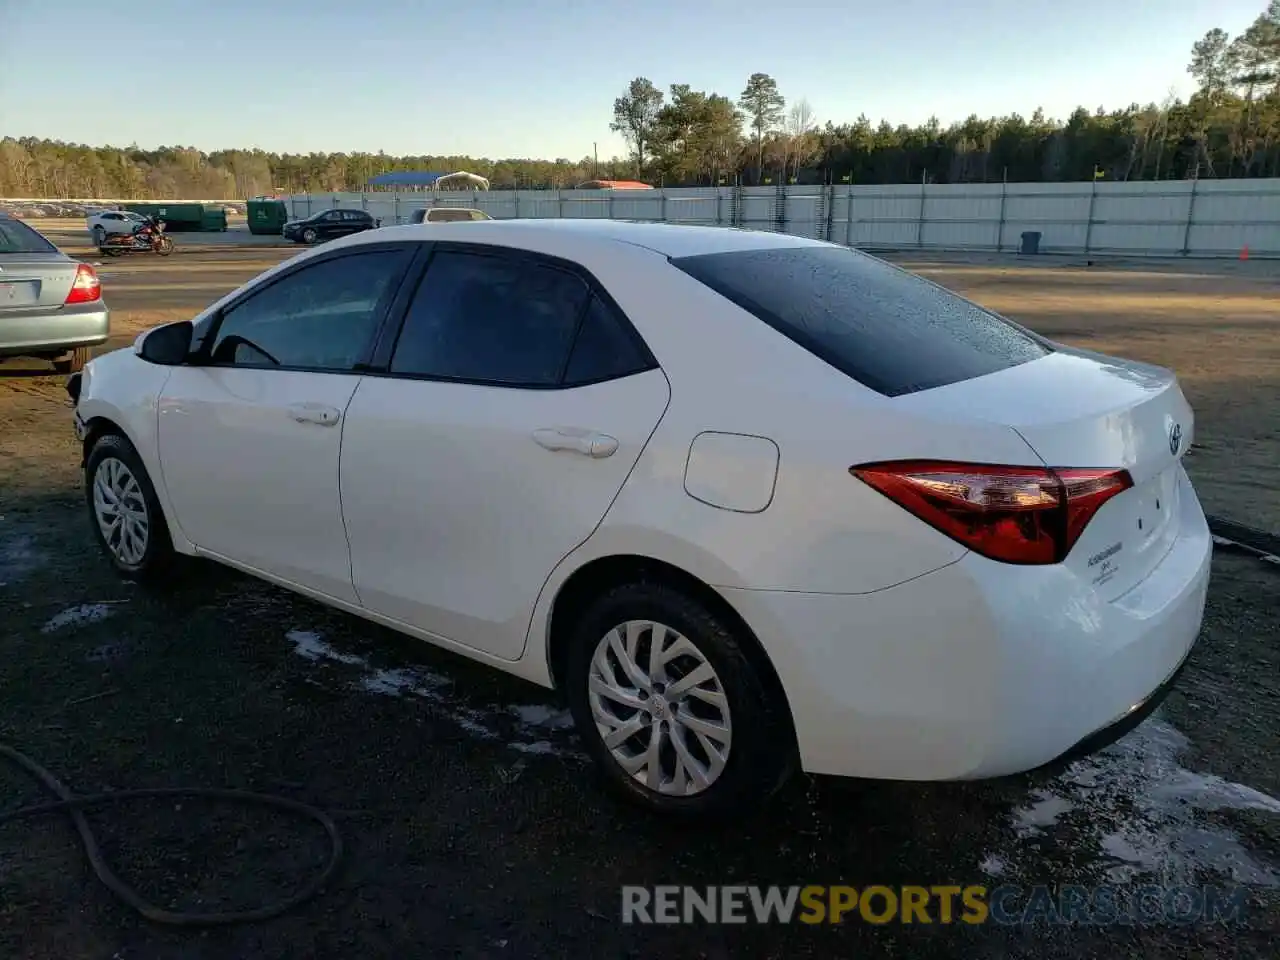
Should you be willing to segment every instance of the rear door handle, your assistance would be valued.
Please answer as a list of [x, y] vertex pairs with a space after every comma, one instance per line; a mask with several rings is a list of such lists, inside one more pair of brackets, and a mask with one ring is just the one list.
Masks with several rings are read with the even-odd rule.
[[317, 403], [302, 403], [293, 405], [288, 408], [290, 417], [300, 423], [310, 423], [325, 426], [334, 426], [341, 420], [341, 412], [337, 408]]
[[533, 439], [541, 446], [552, 451], [568, 451], [598, 459], [607, 458], [617, 451], [618, 445], [616, 438], [597, 432], [581, 428], [567, 427], [540, 428], [533, 432]]

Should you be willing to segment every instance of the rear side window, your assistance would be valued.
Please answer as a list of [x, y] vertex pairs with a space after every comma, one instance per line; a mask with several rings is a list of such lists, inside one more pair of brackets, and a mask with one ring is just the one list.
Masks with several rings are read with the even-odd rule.
[[513, 386], [542, 387], [558, 385], [570, 351], [579, 318], [591, 293], [585, 282], [569, 272], [512, 257], [446, 250], [435, 253], [411, 304], [391, 362], [391, 373], [397, 373]]
[[672, 259], [671, 263], [845, 374], [885, 396], [898, 396], [975, 378], [1038, 359], [1051, 350], [1018, 327], [959, 296], [918, 277], [851, 249], [832, 247], [799, 247], [733, 252]]
[[594, 294], [582, 320], [570, 357], [564, 380], [566, 386], [579, 385], [623, 377], [644, 371], [652, 365], [626, 324], [610, 306]]
[[0, 217], [0, 254], [11, 253], [55, 253], [58, 249], [40, 234], [19, 221]]

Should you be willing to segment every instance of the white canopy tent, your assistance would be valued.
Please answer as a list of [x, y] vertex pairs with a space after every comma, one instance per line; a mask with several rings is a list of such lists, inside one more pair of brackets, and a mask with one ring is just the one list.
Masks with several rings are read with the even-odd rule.
[[446, 190], [489, 190], [490, 186], [489, 180], [481, 176], [462, 171], [461, 171], [439, 177], [433, 184], [432, 189], [437, 191]]

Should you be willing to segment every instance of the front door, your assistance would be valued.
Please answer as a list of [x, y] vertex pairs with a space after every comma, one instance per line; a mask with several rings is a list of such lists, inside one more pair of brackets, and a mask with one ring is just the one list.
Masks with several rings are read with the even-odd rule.
[[413, 249], [404, 245], [377, 249], [356, 248], [309, 260], [251, 290], [215, 318], [202, 349], [204, 363], [175, 368], [162, 393], [159, 412], [159, 450], [164, 478], [181, 532], [203, 551], [341, 600], [355, 602], [339, 495], [339, 457], [345, 412], [361, 378], [355, 368], [366, 357], [385, 311], [411, 258]]
[[387, 375], [364, 378], [348, 407], [342, 455], [342, 497], [357, 592], [364, 606], [408, 625], [504, 659], [520, 657], [535, 601], [554, 566], [595, 531], [665, 411], [670, 387], [618, 310], [578, 274], [551, 263], [476, 245], [439, 244], [408, 310]]

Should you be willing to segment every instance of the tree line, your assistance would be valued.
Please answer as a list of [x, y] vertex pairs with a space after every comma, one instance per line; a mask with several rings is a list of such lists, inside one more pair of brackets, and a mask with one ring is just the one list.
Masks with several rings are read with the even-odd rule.
[[1192, 46], [1188, 68], [1197, 85], [1186, 103], [1171, 94], [1163, 102], [1112, 110], [1079, 108], [1062, 122], [1041, 112], [983, 119], [976, 115], [945, 127], [935, 118], [919, 126], [874, 124], [865, 115], [850, 123], [820, 122], [806, 98], [788, 99], [768, 73], [753, 73], [735, 97], [672, 83], [665, 91], [644, 76], [632, 80], [614, 103], [610, 127], [624, 137], [629, 155], [596, 162], [596, 158], [542, 160], [348, 153], [281, 154], [259, 150], [227, 150], [205, 153], [190, 147], [136, 148], [96, 147], [32, 138], [0, 139], [0, 197], [79, 197], [231, 200], [272, 193], [359, 191], [373, 175], [398, 170], [468, 171], [486, 176], [494, 189], [571, 187], [590, 179], [640, 179], [663, 186], [799, 183], [856, 183], [1133, 180], [1280, 176], [1280, 0], [1274, 0], [1239, 37], [1214, 28]]

